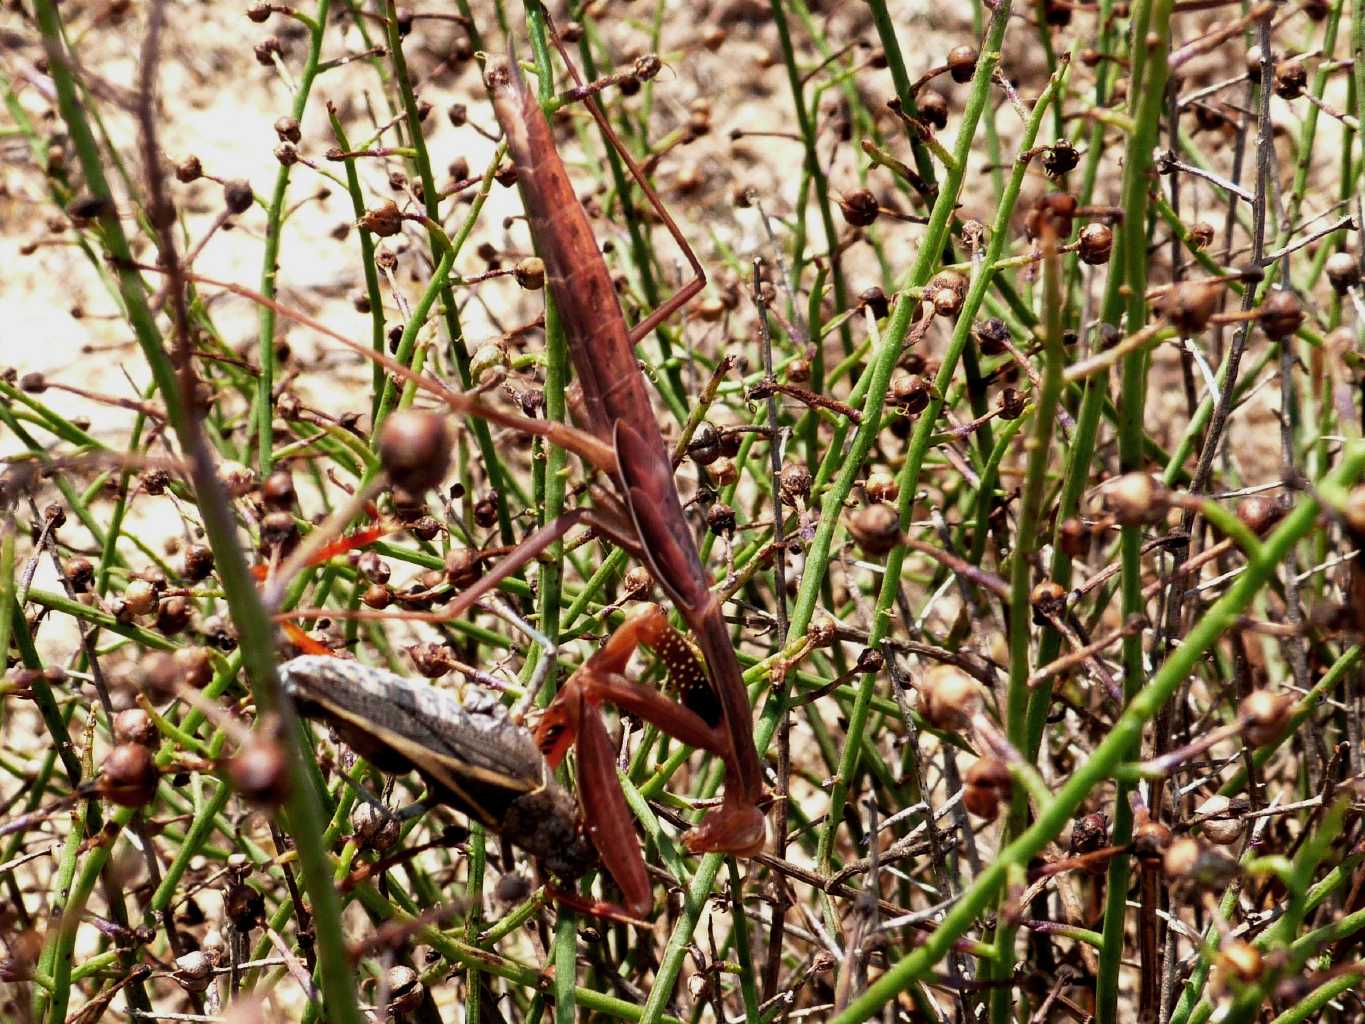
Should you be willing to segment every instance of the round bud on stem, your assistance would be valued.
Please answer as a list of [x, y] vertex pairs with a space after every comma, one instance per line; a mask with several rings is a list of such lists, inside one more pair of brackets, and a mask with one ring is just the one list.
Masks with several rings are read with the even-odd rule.
[[1089, 552], [1091, 541], [1091, 532], [1084, 522], [1076, 518], [1068, 518], [1060, 523], [1057, 530], [1057, 542], [1062, 551], [1071, 559], [1077, 559], [1084, 558]]
[[1277, 500], [1266, 495], [1257, 494], [1245, 497], [1237, 504], [1235, 512], [1238, 519], [1257, 536], [1264, 536], [1277, 521], [1282, 517], [1285, 510]]
[[782, 468], [779, 477], [779, 492], [784, 503], [789, 505], [796, 506], [810, 497], [812, 485], [812, 476], [806, 467], [795, 464], [790, 464]]
[[1274, 340], [1282, 340], [1294, 334], [1302, 324], [1305, 318], [1300, 302], [1293, 292], [1286, 289], [1279, 289], [1272, 292], [1261, 305], [1259, 312], [1260, 323], [1267, 336]]
[[207, 989], [212, 980], [214, 966], [209, 956], [200, 950], [192, 950], [177, 958], [174, 963], [173, 979], [187, 992], [202, 992]]
[[412, 493], [420, 493], [439, 484], [448, 470], [452, 446], [445, 419], [437, 413], [409, 408], [391, 414], [381, 429], [378, 450], [381, 463], [394, 485]]
[[860, 292], [859, 297], [860, 304], [870, 310], [875, 318], [879, 320], [885, 318], [889, 312], [889, 301], [883, 289], [878, 286], [872, 286]]
[[357, 803], [351, 814], [351, 822], [358, 845], [381, 852], [391, 848], [401, 836], [401, 823], [398, 817], [382, 807], [368, 801]]
[[1006, 344], [1010, 339], [1009, 327], [1001, 320], [997, 318], [991, 318], [982, 322], [976, 329], [976, 336], [981, 354], [985, 356], [995, 356], [1006, 352]]
[[184, 183], [189, 183], [202, 177], [203, 171], [201, 162], [197, 156], [191, 155], [185, 158], [175, 165], [174, 172], [177, 181]]
[[203, 689], [213, 680], [214, 672], [212, 657], [207, 648], [200, 646], [191, 646], [178, 649], [173, 656], [174, 663], [182, 681], [187, 685], [195, 689]]
[[919, 683], [921, 713], [928, 722], [936, 728], [947, 731], [964, 729], [982, 705], [982, 688], [980, 683], [957, 666], [945, 663], [933, 666], [924, 675]]
[[358, 223], [359, 227], [381, 237], [392, 237], [401, 231], [403, 219], [401, 212], [393, 200], [386, 200], [383, 204], [366, 211]]
[[388, 969], [386, 977], [389, 994], [388, 1013], [396, 1018], [415, 1011], [422, 1002], [424, 991], [418, 974], [411, 968], [405, 965], [396, 965]]
[[875, 222], [880, 213], [880, 205], [875, 194], [869, 189], [861, 188], [835, 197], [846, 223], [854, 227], [865, 227]]
[[947, 56], [946, 65], [954, 82], [964, 84], [972, 79], [980, 56], [976, 49], [968, 45], [960, 45], [952, 49]]
[[254, 200], [254, 194], [249, 183], [244, 180], [233, 180], [223, 183], [224, 203], [228, 212], [233, 215], [239, 215], [247, 211], [251, 206]]
[[1193, 336], [1203, 331], [1211, 318], [1217, 311], [1223, 290], [1220, 282], [1202, 280], [1181, 282], [1169, 288], [1156, 304], [1158, 311], [1184, 336]]
[[1232, 808], [1232, 802], [1227, 796], [1214, 795], [1201, 803], [1195, 810], [1195, 818], [1200, 819], [1200, 828], [1205, 838], [1211, 843], [1221, 846], [1230, 846], [1239, 842], [1243, 831], [1243, 824], [1238, 818], [1229, 816]]
[[1045, 172], [1051, 177], [1058, 178], [1063, 176], [1075, 168], [1079, 162], [1079, 153], [1073, 144], [1067, 140], [1062, 140], [1044, 149], [1042, 156], [1042, 161]]
[[1100, 223], [1092, 223], [1085, 226], [1080, 233], [1078, 243], [1078, 251], [1081, 261], [1089, 265], [1103, 265], [1109, 261], [1113, 243], [1113, 231], [1108, 225]]
[[1121, 476], [1106, 493], [1106, 503], [1120, 524], [1130, 526], [1142, 525], [1156, 521], [1164, 515], [1167, 507], [1167, 498], [1163, 487], [1150, 474], [1138, 472]]
[[886, 502], [878, 501], [855, 511], [847, 519], [848, 531], [865, 554], [872, 557], [880, 557], [893, 549], [900, 540], [899, 516], [895, 508]]
[[1012, 778], [1006, 765], [995, 757], [984, 757], [972, 764], [965, 775], [964, 782], [963, 803], [971, 814], [992, 822], [998, 816], [1000, 803], [1011, 798]]
[[90, 560], [80, 556], [76, 556], [67, 560], [63, 567], [64, 573], [74, 593], [86, 593], [94, 579], [94, 567]]
[[1261, 747], [1273, 743], [1282, 737], [1289, 726], [1294, 698], [1287, 694], [1281, 694], [1262, 689], [1253, 691], [1241, 702], [1239, 709], [1244, 739], [1251, 747]]
[[114, 747], [105, 758], [97, 785], [100, 795], [118, 805], [128, 807], [141, 807], [150, 802], [155, 796], [159, 775], [152, 752], [147, 746], [137, 743], [123, 743]]
[[865, 489], [869, 498], [876, 502], [895, 502], [899, 495], [899, 487], [894, 477], [885, 471], [878, 469], [869, 473], [865, 485]]
[[264, 807], [279, 807], [289, 798], [290, 780], [285, 752], [279, 742], [268, 736], [253, 734], [244, 746], [227, 763], [227, 776], [232, 787], [247, 800]]
[[926, 293], [933, 303], [937, 315], [946, 317], [955, 315], [961, 310], [965, 297], [968, 282], [964, 276], [952, 271], [944, 271], [935, 275], [930, 282]]
[[947, 99], [940, 93], [932, 89], [924, 89], [916, 99], [916, 105], [922, 119], [933, 128], [940, 131], [947, 127], [949, 109]]
[[159, 739], [159, 733], [151, 716], [140, 707], [131, 707], [117, 713], [113, 723], [113, 735], [117, 744], [131, 743], [149, 747], [155, 746]]
[[517, 282], [524, 290], [539, 290], [544, 287], [545, 279], [545, 269], [543, 261], [539, 257], [529, 256], [519, 260], [514, 268], [514, 275]]
[[1327, 260], [1325, 266], [1325, 272], [1332, 286], [1337, 293], [1344, 294], [1354, 287], [1359, 284], [1361, 278], [1360, 267], [1356, 258], [1349, 252], [1342, 251], [1332, 254]]

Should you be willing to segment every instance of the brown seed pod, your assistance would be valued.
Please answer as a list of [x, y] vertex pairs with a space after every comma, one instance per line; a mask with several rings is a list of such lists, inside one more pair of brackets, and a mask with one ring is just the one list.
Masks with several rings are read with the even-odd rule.
[[393, 200], [387, 200], [380, 205], [367, 211], [359, 220], [358, 226], [380, 237], [390, 237], [398, 234], [402, 228], [403, 218], [401, 212]]
[[409, 408], [393, 413], [384, 423], [380, 433], [378, 451], [381, 463], [394, 485], [414, 494], [418, 494], [441, 483], [449, 467], [452, 444], [445, 419], [437, 413]]
[[779, 492], [784, 503], [793, 506], [797, 506], [809, 498], [812, 486], [812, 478], [810, 472], [804, 466], [793, 464], [782, 467], [779, 477]]
[[472, 515], [477, 525], [485, 529], [492, 528], [498, 521], [498, 505], [500, 497], [497, 491], [490, 491], [476, 502], [472, 511]]
[[907, 415], [917, 415], [925, 409], [930, 402], [931, 392], [929, 383], [924, 377], [897, 371], [892, 380], [890, 387], [890, 397], [893, 405]]
[[69, 558], [64, 564], [63, 572], [73, 591], [79, 594], [87, 592], [94, 579], [94, 567], [90, 560], [80, 556]]
[[1305, 318], [1300, 302], [1293, 292], [1286, 289], [1278, 289], [1271, 292], [1263, 302], [1258, 312], [1261, 325], [1267, 336], [1274, 340], [1282, 340], [1294, 334], [1302, 324]]
[[1033, 621], [1040, 626], [1047, 626], [1050, 620], [1060, 617], [1064, 611], [1067, 593], [1066, 589], [1053, 580], [1042, 580], [1030, 592], [1030, 604], [1033, 610]]
[[1242, 721], [1242, 733], [1246, 743], [1253, 747], [1266, 746], [1280, 739], [1289, 727], [1294, 698], [1287, 694], [1274, 693], [1268, 690], [1258, 689], [1249, 694], [1239, 705], [1239, 716]]
[[862, 291], [859, 296], [860, 304], [870, 310], [875, 318], [879, 320], [883, 319], [889, 314], [889, 300], [881, 287], [873, 286]]
[[184, 556], [183, 569], [185, 577], [192, 582], [202, 581], [212, 574], [215, 565], [213, 553], [209, 547], [202, 545], [192, 545], [186, 551]]
[[[1068, 847], [1069, 856], [1075, 857], [1099, 851], [1109, 844], [1109, 835], [1108, 820], [1104, 814], [1095, 812], [1077, 819], [1073, 825]], [[1097, 860], [1087, 864], [1084, 870], [1090, 875], [1104, 875], [1107, 869], [1103, 861]]]
[[256, 889], [242, 881], [234, 881], [227, 886], [223, 898], [224, 911], [235, 928], [240, 932], [248, 933], [265, 919], [265, 903], [263, 895]]
[[871, 557], [880, 557], [894, 548], [900, 541], [899, 515], [894, 507], [885, 502], [878, 501], [857, 510], [847, 517], [846, 522], [849, 533], [865, 554]]
[[979, 682], [955, 665], [943, 663], [935, 665], [925, 672], [918, 685], [920, 696], [920, 710], [925, 719], [936, 728], [947, 731], [956, 731], [968, 726], [972, 717], [979, 711], [982, 703], [982, 688]]
[[853, 227], [865, 227], [875, 222], [880, 214], [880, 205], [875, 194], [870, 189], [861, 188], [836, 196], [835, 200], [846, 222]]
[[377, 610], [382, 610], [391, 604], [393, 597], [392, 591], [386, 584], [378, 583], [372, 583], [362, 592], [361, 600], [366, 607]]
[[708, 529], [714, 534], [723, 535], [732, 533], [736, 526], [736, 515], [732, 506], [716, 500], [706, 512], [706, 521]]
[[539, 290], [544, 287], [545, 279], [545, 269], [543, 261], [539, 257], [530, 256], [519, 259], [514, 268], [514, 275], [517, 282], [524, 290]]
[[287, 801], [291, 789], [286, 754], [279, 741], [256, 732], [226, 764], [227, 777], [234, 790], [251, 802], [264, 807], [279, 807]]
[[97, 788], [101, 796], [121, 806], [130, 807], [141, 807], [151, 802], [155, 795], [159, 777], [153, 754], [147, 746], [137, 743], [123, 743], [114, 747], [105, 758], [97, 784]]
[[873, 470], [868, 476], [865, 485], [865, 489], [869, 499], [875, 502], [895, 502], [899, 495], [899, 487], [894, 477], [883, 470]]
[[1360, 283], [1361, 275], [1359, 261], [1349, 252], [1341, 251], [1332, 254], [1326, 261], [1325, 271], [1331, 285], [1338, 294], [1344, 294]]
[[173, 660], [180, 679], [187, 685], [195, 689], [202, 689], [211, 683], [215, 674], [212, 656], [207, 648], [200, 646], [187, 646], [174, 651]]
[[936, 130], [941, 131], [947, 126], [949, 114], [948, 100], [940, 93], [932, 89], [925, 89], [917, 96], [915, 101], [919, 113], [922, 120]]
[[1193, 227], [1190, 232], [1192, 242], [1196, 250], [1207, 249], [1212, 243], [1215, 237], [1215, 230], [1212, 225], [1205, 221], [1199, 221]]
[[287, 470], [274, 470], [261, 486], [261, 499], [266, 508], [273, 511], [290, 510], [296, 505], [297, 497], [292, 476]]
[[352, 811], [350, 818], [357, 844], [364, 848], [382, 852], [393, 847], [401, 835], [401, 820], [385, 808], [367, 800], [358, 802]]
[[462, 590], [476, 582], [483, 574], [484, 560], [478, 550], [462, 547], [449, 549], [444, 560], [446, 581], [457, 590]]
[[1092, 223], [1085, 226], [1080, 233], [1078, 243], [1079, 258], [1088, 265], [1102, 265], [1108, 263], [1112, 251], [1113, 231], [1107, 224]]
[[187, 992], [204, 992], [212, 982], [214, 966], [209, 956], [201, 950], [192, 950], [175, 959], [172, 975], [175, 981]]
[[1150, 862], [1160, 862], [1172, 840], [1172, 833], [1169, 827], [1160, 822], [1148, 820], [1137, 826], [1133, 833], [1133, 854], [1140, 860]]
[[133, 743], [152, 748], [158, 743], [160, 734], [151, 716], [143, 708], [131, 707], [118, 712], [115, 716], [112, 731], [116, 744]]
[[157, 608], [156, 629], [165, 636], [172, 636], [181, 632], [189, 626], [192, 614], [191, 606], [185, 598], [178, 595], [162, 599]]
[[1062, 551], [1071, 559], [1082, 559], [1089, 553], [1091, 541], [1091, 533], [1086, 524], [1077, 518], [1068, 518], [1060, 523], [1057, 530], [1057, 542]]
[[281, 142], [298, 143], [301, 139], [301, 128], [297, 119], [287, 114], [278, 118], [274, 123], [274, 130]]
[[995, 820], [998, 815], [1000, 802], [1010, 799], [1012, 778], [1006, 765], [995, 757], [986, 757], [978, 760], [970, 766], [964, 778], [963, 803], [971, 814], [989, 821]]
[[1073, 144], [1068, 140], [1061, 140], [1046, 148], [1042, 155], [1042, 162], [1045, 172], [1052, 178], [1060, 178], [1075, 168], [1079, 162], [1079, 153]]
[[247, 211], [251, 206], [254, 200], [254, 194], [249, 182], [242, 180], [232, 180], [223, 183], [224, 203], [227, 210], [231, 215], [239, 215]]
[[1235, 512], [1238, 519], [1257, 536], [1264, 536], [1277, 521], [1283, 516], [1285, 509], [1275, 498], [1259, 494], [1245, 497], [1238, 502]]
[[1220, 282], [1204, 280], [1192, 280], [1182, 282], [1169, 288], [1156, 303], [1157, 309], [1183, 336], [1193, 336], [1203, 331], [1218, 308], [1224, 288]]
[[1002, 354], [1006, 351], [1005, 343], [1010, 340], [1010, 331], [1004, 321], [997, 318], [990, 318], [981, 322], [976, 328], [975, 332], [980, 352], [984, 356], [994, 356]]
[[1294, 100], [1301, 96], [1307, 87], [1307, 69], [1302, 61], [1285, 61], [1278, 64], [1274, 71], [1273, 88], [1277, 95], [1286, 100]]
[[636, 600], [644, 600], [649, 593], [652, 583], [652, 578], [645, 568], [637, 566], [627, 571], [622, 580], [622, 588], [627, 595]]
[[958, 84], [964, 84], [972, 79], [975, 72], [979, 57], [979, 53], [975, 48], [968, 45], [960, 45], [951, 49], [947, 57], [946, 64], [951, 78]]
[[410, 645], [406, 650], [419, 674], [430, 679], [439, 678], [447, 674], [456, 667], [454, 656], [450, 649], [442, 643], [428, 642]]
[[937, 315], [947, 317], [956, 315], [961, 309], [964, 301], [968, 283], [964, 276], [952, 271], [944, 271], [935, 275], [929, 283], [926, 293], [933, 303]]
[[138, 684], [153, 702], [163, 702], [171, 699], [176, 695], [181, 672], [172, 653], [158, 651], [147, 655], [137, 665], [135, 677]]
[[1078, 202], [1075, 196], [1067, 192], [1053, 192], [1041, 196], [1030, 209], [1025, 220], [1026, 235], [1031, 239], [1039, 239], [1045, 227], [1050, 227], [1056, 239], [1064, 239], [1070, 236], [1078, 206]]
[[1132, 526], [1149, 524], [1163, 518], [1169, 504], [1164, 489], [1151, 474], [1137, 472], [1124, 475], [1112, 484], [1105, 493], [1106, 505], [1120, 524]]
[[1205, 838], [1211, 843], [1221, 846], [1230, 846], [1239, 842], [1244, 829], [1243, 822], [1235, 817], [1228, 816], [1232, 810], [1232, 801], [1227, 797], [1220, 795], [1214, 795], [1202, 802], [1195, 810], [1195, 818], [1202, 819], [1199, 826]]

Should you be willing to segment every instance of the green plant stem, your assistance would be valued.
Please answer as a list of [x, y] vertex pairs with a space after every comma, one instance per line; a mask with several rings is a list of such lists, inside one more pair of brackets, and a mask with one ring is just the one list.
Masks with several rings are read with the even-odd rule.
[[[261, 304], [258, 311], [259, 334], [259, 372], [254, 411], [258, 450], [257, 462], [262, 480], [273, 470], [273, 443], [275, 346], [276, 312], [269, 304]], [[279, 162], [267, 215], [260, 286], [260, 293], [272, 301], [276, 296], [279, 262], [291, 169], [289, 162]], [[302, 121], [316, 76], [319, 72], [322, 42], [329, 15], [331, 0], [320, 0], [309, 20], [310, 30], [308, 55], [298, 77], [291, 113], [294, 121]]]
[[[1109, 324], [1120, 324], [1120, 302], [1128, 295], [1123, 311], [1128, 325], [1146, 324], [1148, 174], [1159, 133], [1165, 100], [1172, 0], [1141, 0], [1134, 5], [1132, 24], [1132, 109], [1135, 128], [1125, 155], [1122, 192], [1124, 216], [1115, 240], [1116, 257], [1107, 286], [1103, 319]], [[1105, 913], [1096, 990], [1096, 1024], [1114, 1024], [1117, 1015], [1118, 977], [1125, 934], [1126, 910], [1131, 864], [1127, 855], [1112, 858], [1107, 873]], [[1121, 367], [1119, 437], [1119, 462], [1123, 473], [1143, 470], [1143, 424], [1148, 354], [1140, 350], [1125, 355]], [[1140, 524], [1124, 524], [1120, 537], [1120, 575], [1121, 611], [1125, 621], [1143, 613], [1141, 550], [1143, 540]], [[1142, 687], [1145, 673], [1142, 633], [1134, 632], [1123, 637], [1122, 648], [1124, 699], [1130, 703]], [[1115, 792], [1110, 841], [1116, 845], [1126, 844], [1132, 835], [1133, 813], [1129, 800], [1132, 784], [1119, 781]], [[1124, 759], [1137, 757], [1140, 737], [1135, 737]]]

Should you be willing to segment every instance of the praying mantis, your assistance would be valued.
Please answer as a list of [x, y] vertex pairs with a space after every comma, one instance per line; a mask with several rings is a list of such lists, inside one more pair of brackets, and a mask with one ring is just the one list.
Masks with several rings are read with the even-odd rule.
[[[526, 538], [440, 614], [454, 619], [583, 521], [644, 563], [694, 636], [706, 663], [704, 669], [657, 605], [628, 620], [564, 684], [544, 712], [534, 734], [535, 743], [552, 769], [576, 743], [579, 788], [586, 833], [624, 896], [625, 917], [644, 917], [653, 905], [650, 883], [615, 767], [615, 752], [597, 706], [609, 701], [685, 743], [721, 757], [727, 771], [722, 803], [682, 837], [689, 851], [755, 856], [765, 845], [764, 787], [747, 694], [720, 600], [713, 592], [673, 479], [673, 464], [657, 424], [633, 345], [702, 290], [706, 276], [700, 262], [635, 161], [618, 140], [565, 54], [589, 111], [615, 146], [686, 258], [693, 276], [676, 294], [633, 328], [628, 327], [609, 271], [556, 148], [547, 119], [514, 60], [490, 61], [484, 77], [514, 165], [532, 238], [545, 266], [545, 281], [560, 316], [578, 383], [577, 427], [515, 415], [448, 388], [329, 330], [325, 332], [442, 399], [450, 410], [542, 436], [572, 452], [612, 482], [612, 487], [593, 487], [593, 508], [572, 510]], [[641, 644], [654, 650], [679, 686], [680, 703], [624, 676], [628, 660]], [[405, 757], [421, 771], [420, 754], [409, 748]], [[325, 557], [342, 551], [336, 543], [317, 549]], [[609, 915], [618, 908], [601, 903], [593, 908]], [[533, 775], [518, 768], [517, 787]]]

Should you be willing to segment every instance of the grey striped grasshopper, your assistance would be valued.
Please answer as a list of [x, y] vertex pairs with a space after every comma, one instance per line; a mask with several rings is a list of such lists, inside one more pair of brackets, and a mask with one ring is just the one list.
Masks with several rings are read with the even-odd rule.
[[546, 764], [529, 732], [513, 720], [505, 707], [490, 695], [474, 690], [463, 700], [446, 690], [339, 657], [298, 656], [280, 667], [282, 685], [302, 715], [329, 723], [348, 744], [378, 768], [391, 773], [415, 771], [428, 786], [431, 801], [456, 808], [529, 853], [550, 875], [570, 883], [598, 864], [597, 852], [580, 827], [574, 799], [549, 777]]

